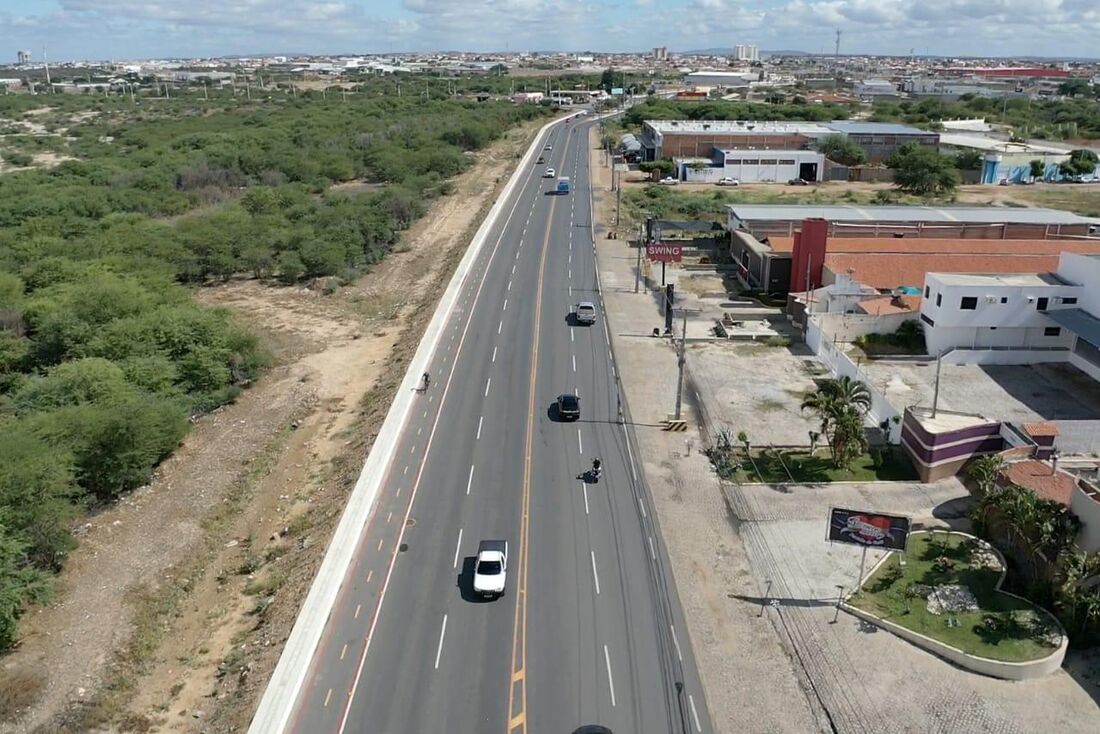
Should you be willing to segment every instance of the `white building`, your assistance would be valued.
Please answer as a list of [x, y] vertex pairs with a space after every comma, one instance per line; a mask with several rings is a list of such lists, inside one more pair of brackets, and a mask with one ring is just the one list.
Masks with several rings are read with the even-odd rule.
[[703, 70], [687, 73], [684, 77], [684, 83], [689, 86], [710, 88], [717, 87], [723, 88], [736, 87], [747, 87], [751, 81], [757, 80], [759, 76], [758, 72], [752, 71], [735, 72]]
[[539, 103], [544, 99], [545, 95], [541, 92], [523, 92], [519, 93], [513, 94], [511, 98], [513, 102], [520, 103]]
[[715, 182], [723, 178], [732, 178], [744, 183], [761, 182], [786, 182], [795, 178], [802, 178], [808, 181], [821, 181], [824, 173], [824, 155], [814, 150], [801, 150], [739, 149], [729, 150], [715, 149], [712, 159], [673, 159], [677, 165], [680, 178], [686, 182]]
[[853, 90], [854, 94], [860, 97], [889, 96], [897, 96], [899, 93], [896, 85], [889, 81], [884, 79], [870, 79], [864, 80], [854, 81]]
[[667, 47], [654, 47], [652, 51], [652, 59], [659, 61], [664, 61], [668, 59], [668, 52]]
[[757, 62], [759, 59], [758, 48], [754, 45], [746, 45], [740, 44], [735, 46], [734, 51], [734, 57], [737, 61], [752, 62]]
[[1100, 379], [1100, 256], [1063, 252], [1056, 272], [1043, 274], [989, 275], [930, 273], [926, 276], [920, 314], [929, 354], [939, 354], [951, 350], [982, 351], [988, 356], [986, 363], [1023, 364], [1043, 362], [1068, 362], [1095, 379]]

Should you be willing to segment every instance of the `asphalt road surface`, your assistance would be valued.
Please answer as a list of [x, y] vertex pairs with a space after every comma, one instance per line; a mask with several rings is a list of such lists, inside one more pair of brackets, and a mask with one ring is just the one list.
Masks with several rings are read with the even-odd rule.
[[[598, 291], [591, 229], [587, 121], [555, 125], [538, 143], [547, 162], [527, 169], [471, 272], [430, 367], [432, 379], [404, 429], [373, 514], [331, 614], [292, 718], [294, 732], [569, 734], [584, 724], [602, 724], [617, 734], [710, 732], [710, 722], [664, 550], [635, 459], [628, 413], [621, 422], [612, 355]], [[510, 548], [507, 590], [500, 599], [485, 602], [471, 594], [472, 560], [481, 539], [506, 539]], [[552, 406], [558, 394], [574, 391], [580, 396], [581, 420], [560, 422]], [[576, 326], [568, 316], [578, 300], [595, 301], [600, 315], [593, 326]], [[556, 196], [556, 178], [541, 177], [548, 166], [572, 179], [573, 192]], [[596, 456], [603, 460], [603, 475], [596, 483], [580, 478]]]

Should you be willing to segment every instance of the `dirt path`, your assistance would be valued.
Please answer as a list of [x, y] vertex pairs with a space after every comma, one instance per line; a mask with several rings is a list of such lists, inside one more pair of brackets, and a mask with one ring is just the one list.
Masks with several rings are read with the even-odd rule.
[[7, 698], [10, 709], [30, 701], [19, 717], [0, 724], [0, 732], [116, 730], [159, 731], [238, 731], [246, 726], [296, 614], [397, 383], [443, 288], [501, 183], [538, 125], [515, 130], [479, 156], [477, 165], [455, 180], [454, 193], [434, 203], [428, 215], [408, 232], [401, 247], [371, 273], [330, 297], [305, 288], [268, 287], [253, 281], [239, 281], [198, 291], [199, 301], [230, 308], [268, 341], [277, 365], [234, 404], [201, 419], [180, 450], [160, 467], [154, 481], [83, 525], [81, 542], [61, 575], [56, 603], [25, 616], [23, 643], [0, 667], [0, 688], [20, 689], [22, 696]]

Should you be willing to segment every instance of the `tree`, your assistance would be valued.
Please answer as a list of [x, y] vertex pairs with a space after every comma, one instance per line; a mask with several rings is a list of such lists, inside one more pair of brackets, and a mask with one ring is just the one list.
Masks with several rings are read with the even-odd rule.
[[1058, 94], [1070, 97], [1084, 96], [1088, 96], [1094, 89], [1087, 79], [1083, 78], [1070, 78], [1058, 85]]
[[855, 166], [866, 162], [866, 153], [856, 142], [841, 134], [832, 134], [819, 139], [815, 145], [815, 149], [829, 159], [846, 166]]
[[1045, 162], [1038, 159], [1034, 159], [1029, 162], [1029, 175], [1032, 180], [1040, 179], [1045, 176], [1046, 166]]
[[965, 476], [973, 482], [977, 488], [979, 496], [984, 496], [993, 490], [1004, 466], [1004, 459], [998, 454], [989, 454], [972, 460], [965, 469]]
[[954, 159], [940, 154], [930, 147], [908, 143], [887, 159], [887, 166], [895, 171], [895, 187], [905, 192], [925, 197], [952, 195], [961, 181], [954, 164]]
[[5, 524], [5, 518], [0, 513], [0, 650], [7, 650], [14, 641], [17, 623], [28, 603], [45, 601], [48, 596], [49, 589], [41, 573], [27, 562], [26, 553], [26, 543], [11, 534]]
[[823, 380], [813, 392], [806, 394], [800, 407], [816, 414], [821, 422], [821, 430], [830, 444], [834, 466], [845, 468], [867, 448], [863, 420], [872, 403], [872, 396], [866, 384], [845, 375], [839, 378]]
[[984, 156], [979, 150], [960, 150], [955, 156], [955, 165], [959, 170], [972, 171], [980, 170], [983, 164]]
[[599, 85], [605, 92], [610, 93], [615, 83], [615, 73], [611, 68], [607, 68], [602, 72]]
[[1100, 159], [1095, 152], [1087, 149], [1076, 149], [1071, 151], [1069, 159], [1059, 164], [1059, 168], [1062, 174], [1066, 176], [1079, 176], [1092, 174], [1096, 169]]

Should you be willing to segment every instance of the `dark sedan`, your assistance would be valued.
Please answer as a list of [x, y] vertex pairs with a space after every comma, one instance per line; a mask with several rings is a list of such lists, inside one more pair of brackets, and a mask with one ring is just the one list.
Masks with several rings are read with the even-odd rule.
[[563, 394], [558, 396], [557, 401], [557, 411], [559, 419], [564, 420], [576, 420], [580, 418], [579, 398], [573, 394]]

